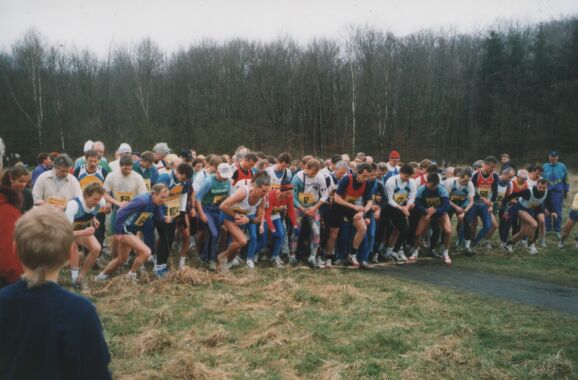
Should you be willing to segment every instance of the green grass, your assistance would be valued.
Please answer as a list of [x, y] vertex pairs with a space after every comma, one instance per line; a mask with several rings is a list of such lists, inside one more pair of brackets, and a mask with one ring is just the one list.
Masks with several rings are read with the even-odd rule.
[[236, 378], [241, 379], [336, 378], [572, 378], [578, 376], [578, 319], [507, 302], [466, 295], [443, 288], [423, 289], [421, 285], [384, 276], [375, 276], [356, 271], [314, 271], [303, 269], [279, 271], [269, 268], [260, 268], [253, 272], [242, 270], [226, 276], [210, 275], [192, 269], [165, 280], [133, 286], [116, 277], [106, 288], [94, 289], [93, 298], [99, 311], [113, 358], [112, 367], [115, 378]]

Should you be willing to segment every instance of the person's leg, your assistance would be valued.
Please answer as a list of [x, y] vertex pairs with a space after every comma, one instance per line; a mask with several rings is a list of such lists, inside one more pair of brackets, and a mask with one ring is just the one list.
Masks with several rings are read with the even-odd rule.
[[319, 251], [320, 243], [320, 231], [321, 225], [320, 216], [317, 210], [313, 217], [308, 217], [310, 224], [311, 229], [310, 246], [310, 256], [315, 257]]
[[71, 275], [71, 279], [73, 284], [77, 282], [78, 275], [80, 270], [79, 265], [79, 257], [78, 246], [75, 241], [71, 250], [69, 257], [69, 263]]
[[413, 251], [409, 259], [411, 261], [416, 261], [418, 257], [419, 251], [419, 247], [421, 240], [423, 236], [427, 231], [431, 221], [431, 216], [423, 214], [420, 218], [417, 224], [415, 231], [415, 235], [413, 241]]
[[208, 233], [205, 240], [206, 250], [206, 257], [208, 261], [216, 262], [217, 258], [217, 247], [220, 229], [219, 220], [220, 214], [220, 210], [215, 207], [211, 207], [203, 206], [203, 210], [207, 218], [207, 223], [204, 225], [207, 229]]
[[103, 245], [104, 247], [104, 243], [106, 232], [106, 214], [104, 213], [97, 213], [96, 218], [99, 223], [99, 228], [96, 229], [94, 235], [98, 242], [102, 250]]
[[284, 239], [286, 233], [284, 224], [282, 218], [274, 219], [273, 222], [275, 229], [275, 233], [271, 235], [274, 241], [272, 253], [272, 258], [278, 258], [280, 254]]
[[259, 226], [253, 223], [249, 223], [247, 226], [249, 237], [249, 239], [247, 249], [247, 257], [248, 265], [250, 265], [249, 260], [252, 264], [256, 251], [257, 245], [258, 231], [257, 232], [258, 227]]
[[293, 232], [290, 237], [290, 254], [292, 258], [296, 256], [298, 248], [300, 235], [301, 235], [300, 231], [302, 227], [305, 214], [300, 210], [299, 209], [295, 209], [296, 221], [296, 225], [293, 227], [296, 228], [298, 232], [293, 231]]
[[574, 211], [570, 211], [569, 217], [562, 230], [562, 232], [559, 244], [559, 248], [563, 248], [565, 240], [567, 239], [572, 229], [576, 223], [576, 220], [578, 220], [578, 212]]
[[154, 221], [155, 225], [159, 238], [158, 242], [157, 259], [157, 266], [166, 265], [169, 255], [171, 244], [169, 240], [173, 240], [169, 237], [170, 233], [169, 224], [165, 223], [162, 221]]
[[116, 235], [112, 238], [114, 242], [116, 240], [117, 253], [116, 257], [111, 260], [111, 261], [104, 269], [98, 277], [102, 277], [104, 274], [104, 279], [111, 273], [126, 262], [128, 258], [131, 249], [132, 249], [130, 245], [126, 244], [122, 237], [127, 235]]
[[510, 218], [505, 218], [503, 212], [500, 212], [499, 217], [499, 234], [501, 243], [504, 244], [508, 241], [510, 231], [511, 227], [511, 223]]
[[357, 213], [353, 218], [353, 225], [355, 229], [355, 235], [353, 236], [352, 247], [352, 251], [351, 255], [356, 258], [359, 247], [365, 236], [367, 232], [367, 226], [363, 217], [363, 213]]
[[227, 248], [220, 254], [218, 256], [218, 260], [222, 271], [227, 271], [226, 264], [233, 259], [234, 259], [241, 249], [247, 245], [247, 239], [244, 233], [238, 225], [233, 221], [225, 219], [223, 223], [229, 234], [231, 238], [231, 242]]
[[96, 237], [94, 236], [89, 236], [85, 237], [78, 238], [78, 242], [88, 250], [88, 254], [86, 257], [81, 270], [78, 277], [78, 282], [83, 280], [94, 265], [101, 251], [101, 247]]
[[477, 205], [473, 207], [476, 208], [476, 213], [481, 217], [482, 221], [482, 228], [481, 228], [473, 242], [473, 246], [474, 245], [478, 244], [482, 238], [486, 236], [492, 227], [492, 220], [491, 215], [488, 209], [485, 205]]

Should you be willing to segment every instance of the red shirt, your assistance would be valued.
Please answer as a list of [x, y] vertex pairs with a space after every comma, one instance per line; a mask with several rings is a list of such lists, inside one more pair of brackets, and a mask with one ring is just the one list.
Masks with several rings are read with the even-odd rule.
[[9, 283], [18, 281], [23, 271], [20, 261], [14, 249], [13, 242], [13, 238], [16, 220], [21, 216], [20, 210], [16, 207], [8, 202], [6, 195], [0, 192], [0, 274], [0, 278]]
[[271, 217], [271, 215], [280, 211], [281, 208], [285, 208], [287, 211], [292, 224], [294, 227], [296, 224], [296, 218], [292, 194], [286, 199], [282, 201], [278, 199], [276, 194], [276, 190], [270, 190], [268, 197], [269, 202], [268, 206], [265, 210], [265, 218], [271, 232], [275, 229]]

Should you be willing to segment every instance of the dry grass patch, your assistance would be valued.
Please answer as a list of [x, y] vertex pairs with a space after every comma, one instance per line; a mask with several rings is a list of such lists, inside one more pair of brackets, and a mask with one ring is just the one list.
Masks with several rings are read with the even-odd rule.
[[143, 332], [135, 338], [132, 344], [132, 352], [139, 356], [151, 353], [158, 353], [174, 345], [173, 337], [164, 329], [145, 327]]

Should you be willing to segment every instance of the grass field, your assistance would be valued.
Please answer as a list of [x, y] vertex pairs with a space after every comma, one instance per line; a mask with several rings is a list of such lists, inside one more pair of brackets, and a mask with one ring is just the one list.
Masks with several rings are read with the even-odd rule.
[[351, 270], [313, 271], [306, 269], [275, 270], [269, 267], [250, 272], [245, 269], [226, 275], [211, 274], [192, 269], [174, 273], [166, 280], [134, 285], [118, 277], [102, 288], [93, 290], [93, 298], [100, 313], [113, 358], [112, 369], [116, 378], [155, 379], [184, 378], [420, 378], [575, 378], [578, 364], [578, 319], [506, 302], [462, 294], [442, 288], [430, 288], [376, 274]]
[[[94, 286], [91, 296], [99, 311], [111, 352], [113, 377], [123, 379], [210, 379], [214, 378], [267, 379], [317, 378], [324, 379], [380, 378], [407, 379], [578, 379], [578, 318], [523, 305], [399, 279], [369, 271], [342, 269], [315, 271], [303, 267], [278, 270], [264, 266], [252, 271], [241, 269], [226, 275], [214, 274], [192, 268], [172, 273], [166, 280], [156, 281], [152, 276], [135, 286], [119, 275], [105, 285]], [[578, 253], [572, 240], [564, 251], [557, 249], [555, 238], [549, 237], [549, 247], [533, 258], [523, 250], [510, 255], [498, 251], [483, 251], [471, 258], [456, 256], [453, 267], [540, 280], [578, 288]]]

